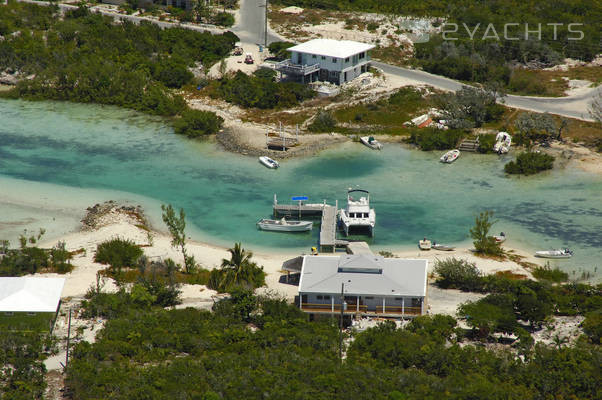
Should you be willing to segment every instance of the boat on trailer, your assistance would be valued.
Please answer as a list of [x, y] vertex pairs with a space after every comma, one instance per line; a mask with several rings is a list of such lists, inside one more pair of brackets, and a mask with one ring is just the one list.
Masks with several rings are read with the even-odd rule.
[[368, 191], [359, 189], [349, 189], [347, 193], [347, 206], [339, 211], [339, 221], [344, 231], [346, 236], [348, 236], [351, 229], [358, 230], [367, 230], [370, 237], [374, 235], [375, 219], [375, 210], [370, 208], [370, 196]]
[[361, 143], [374, 150], [381, 150], [382, 148], [382, 144], [372, 136], [363, 136], [365, 137], [360, 137], [360, 139]]
[[455, 161], [460, 155], [460, 151], [456, 149], [449, 151], [442, 156], [440, 158], [440, 162], [447, 163], [451, 163]]
[[572, 257], [573, 253], [570, 249], [566, 248], [567, 249], [560, 249], [543, 251], [539, 251], [535, 252], [535, 256], [538, 257], [542, 258], [561, 259], [567, 259]]
[[284, 218], [278, 220], [268, 219], [262, 219], [256, 223], [259, 229], [268, 231], [291, 232], [301, 232], [308, 231], [312, 230], [313, 226], [313, 221], [289, 221]]
[[266, 156], [263, 156], [259, 157], [259, 162], [268, 168], [272, 169], [276, 169], [279, 168], [279, 163], [276, 161]]

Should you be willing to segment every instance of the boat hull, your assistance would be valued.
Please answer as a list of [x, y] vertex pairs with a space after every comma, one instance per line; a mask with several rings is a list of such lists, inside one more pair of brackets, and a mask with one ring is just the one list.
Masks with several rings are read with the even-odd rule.
[[361, 143], [370, 148], [374, 150], [381, 150], [382, 148], [382, 144], [379, 142], [375, 140], [372, 142], [370, 142], [368, 137], [361, 137], [360, 140]]
[[443, 155], [440, 159], [440, 162], [445, 163], [451, 163], [455, 161], [459, 158], [460, 154], [460, 150], [451, 150]]
[[444, 251], [451, 251], [455, 250], [455, 247], [443, 245], [436, 244], [438, 245], [432, 245], [431, 248], [435, 250]]
[[270, 169], [277, 169], [279, 166], [278, 162], [268, 157], [262, 156], [263, 157], [259, 157], [259, 162], [266, 167]]
[[572, 254], [552, 254], [545, 252], [536, 252], [534, 256], [539, 258], [558, 259], [567, 259], [572, 257]]
[[288, 224], [275, 223], [261, 222], [261, 221], [257, 223], [257, 227], [261, 230], [269, 231], [284, 232], [300, 232], [311, 231], [313, 227], [313, 221], [299, 221], [299, 223], [286, 223]]

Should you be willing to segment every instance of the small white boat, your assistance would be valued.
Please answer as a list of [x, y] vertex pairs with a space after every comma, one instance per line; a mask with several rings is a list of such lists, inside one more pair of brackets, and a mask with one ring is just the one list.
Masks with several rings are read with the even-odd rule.
[[381, 150], [383, 145], [372, 136], [363, 136], [365, 137], [360, 137], [360, 139], [361, 143], [374, 150]]
[[276, 169], [279, 167], [279, 163], [276, 161], [266, 156], [263, 156], [259, 157], [259, 162], [268, 168], [272, 169]]
[[451, 251], [455, 250], [455, 247], [437, 243], [435, 242], [434, 241], [431, 247], [433, 249], [443, 251]]
[[447, 163], [451, 163], [455, 161], [460, 155], [460, 151], [456, 149], [449, 151], [442, 156], [440, 158], [440, 162]]
[[568, 249], [562, 249], [543, 251], [537, 251], [535, 254], [536, 257], [544, 258], [559, 259], [567, 259], [572, 257], [573, 253], [572, 251], [567, 248]]
[[502, 243], [506, 240], [506, 236], [504, 232], [501, 232], [500, 235], [494, 235], [493, 237], [498, 243]]
[[508, 153], [509, 149], [511, 145], [511, 136], [506, 132], [499, 132], [496, 136], [496, 142], [493, 148], [495, 152], [499, 154], [503, 154]]
[[313, 226], [313, 221], [288, 221], [284, 218], [280, 219], [281, 220], [262, 219], [256, 223], [259, 229], [269, 231], [294, 232], [299, 232], [308, 231], [312, 230]]
[[424, 239], [419, 241], [419, 248], [422, 250], [430, 250], [432, 247], [431, 241], [429, 240], [425, 237]]

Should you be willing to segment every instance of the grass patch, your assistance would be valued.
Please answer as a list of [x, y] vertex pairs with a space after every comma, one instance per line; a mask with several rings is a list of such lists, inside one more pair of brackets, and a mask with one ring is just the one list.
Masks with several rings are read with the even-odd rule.
[[568, 82], [564, 78], [579, 80], [587, 80], [597, 85], [602, 83], [602, 69], [595, 67], [580, 66], [571, 68], [566, 71], [529, 70], [521, 69], [517, 69], [513, 71], [508, 86], [509, 93], [521, 95], [530, 95], [552, 97], [560, 97], [565, 96], [565, 91], [569, 89]]

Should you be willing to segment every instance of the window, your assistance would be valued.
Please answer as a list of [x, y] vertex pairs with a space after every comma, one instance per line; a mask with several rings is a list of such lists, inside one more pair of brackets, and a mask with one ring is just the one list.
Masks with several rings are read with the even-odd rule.
[[322, 61], [323, 60], [326, 60], [326, 57], [325, 56], [321, 56]]
[[396, 296], [395, 301], [403, 301], [403, 298], [401, 297], [397, 297]]
[[337, 63], [337, 58], [333, 57], [332, 60], [333, 63]]
[[324, 300], [330, 300], [330, 295], [325, 295], [323, 296]]
[[321, 295], [317, 295], [317, 299], [320, 300], [324, 299], [323, 298], [323, 296]]
[[361, 59], [365, 58], [365, 52], [363, 52], [359, 54], [359, 59]]
[[318, 57], [314, 54], [313, 56], [312, 54], [312, 58], [315, 59]]
[[13, 312], [5, 312], [4, 315], [7, 316], [12, 316], [14, 315]]
[[345, 58], [345, 61], [346, 63], [349, 62], [349, 57]]
[[364, 297], [365, 300], [373, 300], [374, 298], [375, 297], [367, 296], [369, 297]]
[[27, 315], [30, 316], [34, 316], [37, 314], [34, 312], [28, 312]]

